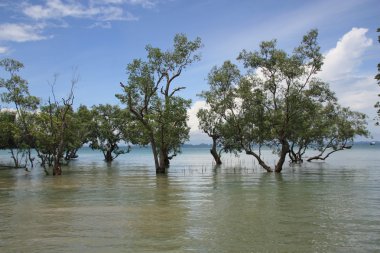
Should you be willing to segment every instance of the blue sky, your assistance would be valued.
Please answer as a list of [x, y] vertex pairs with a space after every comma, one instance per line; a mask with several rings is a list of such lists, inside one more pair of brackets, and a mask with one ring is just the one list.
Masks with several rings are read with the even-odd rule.
[[0, 58], [8, 57], [17, 59], [26, 65], [21, 75], [29, 81], [31, 93], [45, 100], [50, 96], [50, 88], [47, 82], [57, 73], [56, 96], [65, 96], [68, 92], [73, 68], [77, 68], [80, 75], [80, 80], [75, 89], [75, 105], [84, 104], [89, 106], [102, 103], [119, 103], [113, 94], [120, 92], [119, 81], [126, 81], [125, 67], [133, 58], [145, 58], [145, 45], [149, 44], [165, 49], [171, 46], [173, 37], [177, 33], [185, 33], [190, 38], [201, 37], [204, 46], [201, 50], [202, 60], [191, 67], [177, 81], [188, 88], [181, 95], [193, 99], [193, 106], [190, 111], [191, 143], [207, 142], [207, 137], [199, 132], [194, 114], [203, 104], [196, 95], [207, 88], [206, 76], [213, 65], [221, 65], [227, 58], [234, 61], [241, 49], [256, 50], [260, 41], [277, 38], [279, 47], [291, 52], [306, 32], [313, 28], [319, 29], [319, 42], [326, 59], [323, 71], [319, 76], [329, 82], [332, 88], [337, 94], [342, 104], [369, 115], [369, 127], [375, 139], [380, 140], [380, 128], [373, 127], [375, 114], [374, 104], [380, 91], [374, 79], [377, 64], [380, 60], [380, 45], [377, 41], [376, 29], [380, 26], [378, 11], [380, 7], [379, 0], [276, 1], [272, 0], [261, 1], [199, 0], [89, 0], [82, 1], [64, 0], [42, 0], [38, 1], [24, 0], [0, 0]]

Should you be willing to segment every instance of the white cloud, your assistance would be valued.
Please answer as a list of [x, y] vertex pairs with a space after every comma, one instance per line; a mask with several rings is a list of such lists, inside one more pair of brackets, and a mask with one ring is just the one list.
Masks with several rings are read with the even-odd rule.
[[371, 39], [366, 36], [368, 29], [364, 28], [353, 28], [341, 37], [337, 42], [335, 47], [327, 51], [321, 73], [319, 75], [320, 78], [330, 83], [331, 87], [337, 94], [339, 100], [342, 105], [351, 107], [352, 109], [370, 113], [377, 98], [376, 91], [377, 86], [372, 74], [367, 74], [359, 73], [359, 67], [363, 60], [364, 55], [367, 49], [369, 49], [373, 43]]
[[48, 37], [41, 35], [42, 31], [45, 26], [42, 24], [32, 25], [22, 24], [18, 24], [6, 23], [4, 24], [0, 24], [0, 41], [26, 42], [27, 41], [35, 41], [47, 39]]
[[369, 116], [368, 121], [369, 122], [368, 127], [376, 139], [379, 138], [378, 129], [374, 124], [372, 120], [375, 116], [374, 104], [379, 100], [377, 95], [379, 92], [378, 87], [374, 78], [375, 73], [361, 73], [359, 68], [364, 59], [366, 51], [372, 46], [372, 40], [366, 36], [368, 29], [362, 28], [352, 28], [352, 30], [347, 33], [341, 38], [340, 38], [335, 47], [329, 50], [325, 55], [325, 62], [322, 73], [318, 76], [324, 80], [329, 82], [332, 90], [336, 92], [340, 104], [351, 109], [365, 113]]
[[190, 139], [189, 143], [196, 144], [206, 143], [210, 143], [210, 137], [198, 128], [199, 123], [198, 119], [196, 115], [199, 110], [203, 108], [207, 108], [206, 102], [204, 101], [197, 101], [188, 109], [187, 113], [189, 118], [188, 119], [187, 123], [190, 128]]
[[95, 19], [104, 21], [127, 20], [136, 20], [136, 18], [131, 18], [131, 14], [127, 13], [127, 16], [124, 16], [124, 12], [122, 7], [106, 4], [85, 6], [79, 2], [70, 1], [66, 2], [59, 0], [48, 0], [45, 5], [32, 5], [28, 4], [24, 6], [23, 13], [27, 16], [36, 20], [57, 19], [61, 19], [66, 17], [81, 18]]
[[352, 28], [352, 30], [344, 35], [337, 43], [335, 48], [330, 49], [325, 55], [324, 65], [322, 66], [322, 70], [319, 76], [324, 80], [328, 81], [332, 81], [341, 79], [345, 78], [356, 70], [356, 67], [359, 66], [362, 61], [362, 56], [366, 49], [372, 45], [372, 40], [366, 37], [366, 33], [368, 32], [368, 29], [362, 28]]
[[4, 54], [8, 52], [10, 50], [6, 47], [4, 47], [0, 46], [0, 54]]
[[378, 87], [372, 75], [367, 77], [363, 77], [357, 78], [352, 82], [346, 81], [343, 83], [339, 82], [334, 85], [340, 85], [345, 87], [345, 89], [340, 90], [338, 94], [339, 100], [342, 105], [359, 111], [366, 112], [369, 114], [373, 114], [370, 112], [374, 111], [373, 107], [376, 102], [378, 98], [377, 94], [378, 92]]
[[23, 9], [23, 13], [28, 16], [34, 19], [43, 19], [60, 18], [68, 16], [76, 17], [80, 17], [86, 15], [91, 15], [92, 12], [86, 13], [84, 8], [79, 4], [71, 3], [73, 4], [65, 4], [58, 0], [52, 0], [47, 2], [45, 6], [39, 5], [28, 5]]
[[199, 123], [198, 119], [196, 115], [199, 110], [203, 108], [207, 108], [206, 103], [205, 101], [197, 101], [188, 109], [187, 114], [188, 112], [188, 126], [190, 127], [190, 131], [191, 133], [200, 132], [199, 128], [198, 127]]

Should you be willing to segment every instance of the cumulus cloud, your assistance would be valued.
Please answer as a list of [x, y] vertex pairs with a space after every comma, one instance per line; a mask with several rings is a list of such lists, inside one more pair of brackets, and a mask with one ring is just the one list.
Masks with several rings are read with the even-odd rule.
[[369, 29], [361, 28], [352, 28], [352, 30], [347, 33], [337, 42], [336, 46], [328, 51], [325, 55], [324, 65], [323, 66], [320, 75], [321, 78], [327, 81], [333, 81], [345, 78], [356, 70], [356, 67], [359, 66], [362, 61], [363, 52], [372, 45], [372, 40], [365, 36]]
[[41, 24], [34, 25], [22, 24], [18, 24], [6, 23], [4, 24], [0, 24], [0, 41], [26, 42], [27, 41], [35, 41], [47, 39], [48, 37], [44, 36], [41, 34], [43, 29], [44, 29], [45, 25]]
[[205, 101], [196, 101], [188, 110], [187, 112], [188, 116], [188, 125], [190, 128], [190, 133], [193, 133], [200, 132], [199, 128], [198, 127], [199, 123], [198, 119], [196, 115], [199, 110], [203, 108], [207, 108], [206, 103]]
[[199, 110], [203, 108], [207, 108], [206, 102], [204, 101], [197, 101], [188, 109], [187, 113], [188, 115], [188, 119], [187, 123], [190, 128], [190, 140], [189, 142], [193, 144], [210, 143], [210, 138], [203, 132], [198, 128], [199, 123], [198, 119], [196, 115]]
[[370, 114], [373, 110], [373, 107], [376, 102], [378, 98], [377, 94], [378, 92], [378, 88], [374, 79], [373, 76], [369, 76], [365, 77], [360, 77], [355, 80], [348, 82], [348, 81], [343, 83], [339, 82], [334, 85], [340, 85], [346, 87], [346, 88], [339, 91], [338, 95], [340, 103], [344, 106], [349, 107], [355, 110], [366, 112]]
[[368, 29], [362, 28], [353, 28], [340, 38], [335, 47], [327, 51], [322, 71], [319, 76], [324, 80], [330, 83], [331, 87], [337, 94], [339, 100], [342, 105], [351, 107], [352, 109], [370, 113], [377, 98], [376, 88], [377, 88], [375, 81], [372, 74], [364, 74], [359, 72], [359, 67], [363, 60], [364, 55], [367, 49], [371, 47], [373, 43], [371, 39], [366, 36]]

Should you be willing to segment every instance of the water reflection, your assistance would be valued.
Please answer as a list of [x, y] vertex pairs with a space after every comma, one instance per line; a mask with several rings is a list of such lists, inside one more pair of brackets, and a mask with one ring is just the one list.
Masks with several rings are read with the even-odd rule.
[[167, 252], [173, 250], [180, 250], [182, 246], [182, 242], [185, 235], [186, 228], [185, 226], [187, 211], [183, 204], [183, 190], [179, 184], [166, 175], [155, 177], [154, 183], [145, 189], [145, 191], [141, 197], [141, 201], [137, 207], [135, 220], [133, 218], [133, 233], [135, 237], [140, 239], [133, 241], [132, 249], [141, 250], [145, 252], [150, 251], [154, 252], [157, 251]]

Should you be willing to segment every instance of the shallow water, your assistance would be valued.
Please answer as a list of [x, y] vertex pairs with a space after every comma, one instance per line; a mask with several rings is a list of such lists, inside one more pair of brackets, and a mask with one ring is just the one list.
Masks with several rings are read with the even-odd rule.
[[[64, 175], [59, 177], [45, 176], [38, 167], [31, 171], [0, 169], [0, 252], [380, 252], [380, 147], [355, 146], [352, 150], [337, 153], [325, 163], [306, 163], [302, 166], [286, 167], [281, 174], [268, 174], [259, 169], [251, 157], [224, 155], [224, 165], [218, 168], [213, 167], [211, 156], [207, 149], [187, 149], [173, 160], [167, 176], [155, 176], [150, 150], [142, 149], [120, 157], [111, 165], [104, 164], [101, 154], [87, 149], [81, 151], [79, 159], [64, 169]], [[275, 159], [267, 150], [268, 162]], [[0, 158], [6, 157], [3, 151]]]

